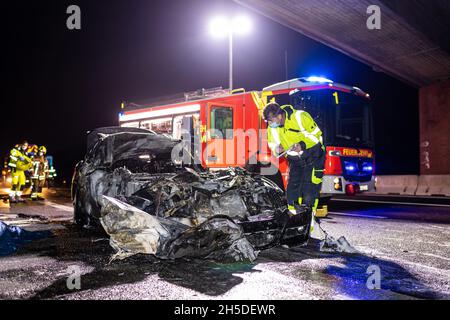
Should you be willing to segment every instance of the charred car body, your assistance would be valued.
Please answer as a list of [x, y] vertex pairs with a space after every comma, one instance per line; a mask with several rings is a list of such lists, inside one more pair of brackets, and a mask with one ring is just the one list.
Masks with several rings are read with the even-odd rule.
[[94, 130], [88, 136], [88, 151], [84, 160], [77, 164], [72, 183], [72, 197], [74, 208], [74, 219], [78, 225], [104, 229], [110, 236], [110, 243], [122, 257], [137, 253], [150, 253], [162, 258], [176, 258], [184, 256], [199, 256], [225, 260], [229, 258], [235, 260], [254, 259], [260, 250], [283, 243], [298, 244], [306, 242], [309, 236], [311, 217], [306, 213], [292, 217], [288, 215], [283, 191], [272, 181], [239, 168], [232, 168], [212, 172], [198, 170], [171, 162], [172, 151], [181, 142], [144, 129], [111, 127]]

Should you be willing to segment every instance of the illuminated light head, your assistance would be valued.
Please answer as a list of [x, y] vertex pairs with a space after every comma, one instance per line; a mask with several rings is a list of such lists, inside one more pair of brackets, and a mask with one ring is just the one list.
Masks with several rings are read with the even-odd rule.
[[209, 27], [209, 31], [212, 36], [216, 38], [222, 38], [227, 36], [232, 32], [232, 28], [231, 24], [229, 20], [223, 17], [217, 17], [212, 20], [211, 21]]
[[333, 81], [324, 77], [315, 76], [311, 76], [304, 79], [309, 82], [328, 83], [333, 83]]
[[217, 17], [211, 20], [209, 27], [209, 31], [212, 36], [216, 38], [223, 38], [232, 34], [236, 34], [243, 35], [250, 33], [252, 26], [251, 22], [249, 18], [241, 15], [236, 17], [233, 19], [228, 19], [224, 17]]

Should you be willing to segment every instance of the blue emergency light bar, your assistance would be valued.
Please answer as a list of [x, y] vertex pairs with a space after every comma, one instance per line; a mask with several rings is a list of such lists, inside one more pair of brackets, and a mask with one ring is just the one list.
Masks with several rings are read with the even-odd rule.
[[333, 81], [324, 77], [315, 76], [311, 76], [304, 79], [309, 82], [328, 83], [333, 83]]

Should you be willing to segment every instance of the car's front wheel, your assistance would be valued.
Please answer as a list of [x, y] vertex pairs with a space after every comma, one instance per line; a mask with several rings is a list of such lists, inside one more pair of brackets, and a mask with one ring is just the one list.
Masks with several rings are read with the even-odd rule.
[[85, 226], [88, 223], [87, 214], [83, 209], [83, 207], [80, 201], [79, 195], [79, 191], [75, 191], [74, 196], [73, 202], [74, 212], [74, 220], [75, 224], [81, 228]]

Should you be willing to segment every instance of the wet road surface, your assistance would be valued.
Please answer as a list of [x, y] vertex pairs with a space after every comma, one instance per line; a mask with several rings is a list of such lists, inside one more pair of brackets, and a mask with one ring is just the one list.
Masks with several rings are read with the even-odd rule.
[[[149, 256], [140, 255], [121, 261], [108, 262], [113, 252], [104, 235], [79, 230], [73, 225], [71, 204], [65, 190], [49, 190], [46, 194], [48, 200], [44, 202], [28, 202], [11, 206], [7, 203], [0, 204], [0, 220], [9, 224], [21, 226], [28, 230], [52, 230], [54, 237], [36, 241], [24, 246], [15, 254], [0, 258], [0, 299], [450, 299], [450, 208], [445, 206], [425, 206], [336, 200], [329, 204], [330, 216], [320, 222], [328, 233], [336, 238], [343, 236], [362, 254], [352, 255], [319, 252], [317, 241], [310, 241], [307, 246], [290, 248], [278, 247], [262, 252], [254, 263], [219, 264], [211, 261], [193, 260], [162, 261]], [[380, 271], [380, 289], [369, 289], [367, 283], [371, 283], [373, 269]], [[80, 271], [80, 289], [69, 290], [66, 281]]]

